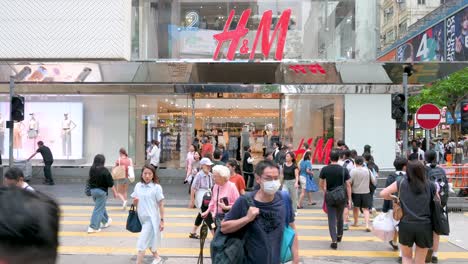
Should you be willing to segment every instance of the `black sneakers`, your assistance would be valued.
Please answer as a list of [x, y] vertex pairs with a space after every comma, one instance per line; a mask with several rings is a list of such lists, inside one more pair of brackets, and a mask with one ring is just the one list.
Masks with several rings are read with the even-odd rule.
[[338, 245], [337, 246], [337, 242], [332, 242], [330, 246], [331, 248], [336, 250]]

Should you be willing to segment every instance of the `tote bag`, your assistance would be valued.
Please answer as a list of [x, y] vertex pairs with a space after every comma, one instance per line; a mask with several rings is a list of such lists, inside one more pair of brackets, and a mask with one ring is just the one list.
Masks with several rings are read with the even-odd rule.
[[137, 233], [141, 232], [142, 228], [142, 226], [140, 220], [139, 221], [137, 210], [136, 212], [135, 207], [132, 203], [130, 210], [129, 209], [129, 214], [127, 218], [126, 227], [127, 230], [133, 233]]
[[114, 167], [112, 170], [112, 176], [113, 180], [118, 180], [127, 178], [126, 177], [126, 175], [125, 166], [120, 165], [120, 157], [118, 161], [118, 166]]

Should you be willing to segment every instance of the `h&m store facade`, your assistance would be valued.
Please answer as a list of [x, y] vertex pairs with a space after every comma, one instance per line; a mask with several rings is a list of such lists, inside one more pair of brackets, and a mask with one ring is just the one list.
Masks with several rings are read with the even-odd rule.
[[[395, 62], [376, 62], [378, 39], [378, 7], [374, 1], [314, 1], [296, 0], [284, 1], [114, 0], [92, 1], [82, 0], [71, 2], [62, 0], [61, 9], [54, 11], [55, 2], [35, 3], [19, 0], [14, 7], [0, 3], [8, 17], [0, 17], [0, 52], [1, 126], [9, 113], [9, 91], [10, 75], [15, 76], [15, 91], [26, 97], [25, 120], [15, 125], [14, 157], [23, 160], [35, 149], [35, 142], [41, 140], [52, 149], [58, 165], [78, 166], [89, 165], [95, 154], [103, 152], [110, 164], [117, 157], [119, 147], [125, 147], [138, 166], [145, 162], [145, 151], [151, 138], [159, 140], [162, 148], [161, 167], [184, 168], [186, 151], [196, 135], [213, 135], [235, 157], [243, 143], [237, 140], [245, 129], [249, 130], [249, 144], [257, 152], [279, 140], [296, 148], [303, 142], [316, 142], [318, 138], [342, 140], [361, 154], [364, 145], [371, 144], [376, 161], [384, 167], [391, 167], [395, 154], [395, 124], [391, 117], [391, 94], [402, 91], [401, 83], [404, 64]], [[409, 79], [410, 86], [417, 87], [436, 80], [465, 67], [466, 63], [438, 63], [414, 63], [415, 72]], [[73, 127], [68, 139], [61, 133], [65, 124]], [[2, 151], [8, 148], [8, 133], [3, 134]], [[33, 10], [31, 17], [24, 17], [24, 9]], [[39, 131], [35, 137], [30, 136], [30, 129]]]

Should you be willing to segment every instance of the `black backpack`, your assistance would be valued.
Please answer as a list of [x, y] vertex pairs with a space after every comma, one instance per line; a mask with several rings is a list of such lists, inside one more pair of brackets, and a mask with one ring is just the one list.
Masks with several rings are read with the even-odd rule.
[[[246, 238], [249, 235], [242, 229], [232, 234], [224, 234], [221, 232], [221, 228], [218, 228], [214, 237], [211, 243], [210, 248], [212, 263], [221, 264], [243, 264], [245, 256], [245, 251], [244, 247]], [[255, 206], [251, 195], [243, 195], [250, 207]]]
[[448, 182], [445, 171], [442, 168], [438, 167], [427, 167], [427, 178], [432, 182], [436, 183], [439, 187], [439, 194], [441, 202], [442, 207], [446, 207], [448, 199], [449, 195], [449, 189]]

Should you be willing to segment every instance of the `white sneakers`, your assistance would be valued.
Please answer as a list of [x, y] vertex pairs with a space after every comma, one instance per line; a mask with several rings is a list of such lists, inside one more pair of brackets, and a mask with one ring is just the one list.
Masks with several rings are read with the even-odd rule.
[[101, 223], [100, 227], [103, 228], [107, 228], [111, 225], [112, 221], [112, 219], [110, 218], [108, 218], [108, 222], [105, 224]]
[[88, 234], [93, 233], [97, 233], [101, 231], [101, 229], [97, 229], [97, 230], [90, 227], [89, 226], [87, 232]]
[[123, 210], [125, 211], [127, 207], [127, 201], [124, 201], [122, 207]]

